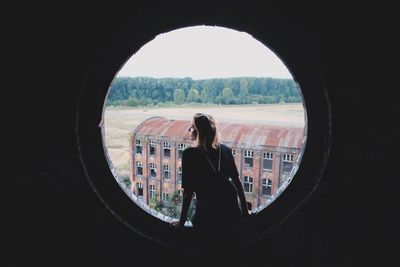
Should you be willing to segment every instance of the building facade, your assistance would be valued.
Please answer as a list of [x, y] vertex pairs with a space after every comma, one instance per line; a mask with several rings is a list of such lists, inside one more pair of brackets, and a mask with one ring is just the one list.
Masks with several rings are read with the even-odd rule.
[[[292, 170], [295, 166], [301, 152], [304, 138], [304, 128], [298, 128], [230, 123], [218, 123], [221, 142], [225, 144], [231, 148], [245, 192], [247, 200], [252, 210], [265, 203], [292, 174]], [[137, 197], [147, 204], [152, 199], [163, 202], [175, 193], [182, 194], [182, 168], [181, 162], [183, 149], [192, 145], [188, 131], [191, 121], [185, 120], [171, 120], [161, 117], [152, 117], [141, 123], [130, 136], [130, 168], [131, 190]]]

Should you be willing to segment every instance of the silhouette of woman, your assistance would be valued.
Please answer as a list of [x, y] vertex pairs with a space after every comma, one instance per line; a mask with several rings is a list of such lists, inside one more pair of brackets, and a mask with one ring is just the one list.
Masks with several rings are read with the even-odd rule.
[[[179, 221], [173, 221], [171, 225], [177, 227], [183, 227], [187, 219], [188, 210], [193, 197], [195, 195], [196, 207], [195, 212], [191, 220], [195, 229], [201, 231], [218, 231], [235, 226], [240, 220], [249, 216], [249, 213], [242, 183], [230, 148], [219, 142], [219, 136], [214, 118], [208, 114], [196, 113], [193, 117], [189, 130], [191, 138], [194, 142], [194, 146], [186, 148], [183, 152], [182, 159], [182, 186], [184, 190], [181, 214]], [[217, 208], [226, 200], [224, 194], [216, 192], [214, 190], [217, 186], [217, 179], [214, 174], [218, 168], [224, 177], [230, 177], [233, 184], [236, 188], [237, 193], [236, 200], [232, 201], [222, 210]], [[229, 214], [224, 211], [230, 210]]]

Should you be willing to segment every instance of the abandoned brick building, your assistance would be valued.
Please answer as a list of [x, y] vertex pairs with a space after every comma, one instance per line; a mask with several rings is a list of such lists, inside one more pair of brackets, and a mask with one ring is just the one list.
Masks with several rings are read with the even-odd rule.
[[[298, 128], [230, 123], [218, 123], [221, 141], [231, 148], [244, 188], [247, 200], [253, 209], [264, 203], [273, 195], [284, 181], [291, 177], [291, 172], [302, 150], [304, 128]], [[145, 203], [148, 204], [150, 198], [155, 198], [160, 201], [166, 201], [174, 192], [182, 193], [181, 180], [182, 171], [181, 164], [182, 152], [186, 147], [191, 146], [192, 142], [189, 138], [188, 129], [191, 121], [185, 120], [172, 120], [161, 117], [151, 117], [140, 124], [133, 132], [130, 137], [130, 169], [131, 189], [134, 194]]]

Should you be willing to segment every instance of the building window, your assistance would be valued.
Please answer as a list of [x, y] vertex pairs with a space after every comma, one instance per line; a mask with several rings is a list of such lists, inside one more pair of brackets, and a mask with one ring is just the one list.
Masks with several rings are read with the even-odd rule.
[[273, 154], [270, 152], [264, 152], [263, 155], [263, 169], [266, 170], [272, 170]]
[[178, 155], [179, 159], [182, 159], [183, 151], [186, 147], [186, 144], [178, 144]]
[[251, 193], [253, 190], [253, 178], [249, 176], [244, 176], [244, 191], [248, 193]]
[[156, 196], [156, 190], [155, 185], [150, 185], [150, 198], [155, 198]]
[[232, 155], [235, 156], [236, 156], [236, 150], [234, 149], [230, 150], [232, 151]]
[[156, 173], [157, 172], [156, 169], [156, 164], [154, 163], [150, 163], [150, 177], [155, 178], [157, 176]]
[[169, 180], [170, 178], [170, 171], [171, 173], [170, 167], [169, 165], [165, 165], [163, 166], [164, 174], [164, 178], [165, 180]]
[[170, 157], [170, 149], [171, 151], [170, 147], [170, 143], [169, 142], [165, 142], [163, 143], [164, 153], [164, 157]]
[[182, 167], [181, 166], [179, 167], [178, 168], [177, 174], [178, 172], [177, 181], [179, 183], [183, 182], [182, 181]]
[[272, 181], [269, 179], [262, 179], [262, 194], [265, 195], [270, 196], [272, 192]]
[[155, 156], [156, 152], [156, 146], [155, 141], [151, 140], [149, 144], [149, 155], [151, 156]]
[[138, 184], [137, 182], [137, 186], [138, 196], [143, 196], [143, 184], [139, 182]]
[[162, 194], [162, 202], [167, 202], [169, 197], [169, 194], [165, 193], [164, 191]]
[[289, 162], [293, 162], [293, 154], [284, 154], [283, 156], [283, 160]]
[[136, 154], [141, 155], [142, 153], [142, 147], [141, 140], [136, 139]]
[[254, 155], [254, 151], [249, 150], [245, 150], [244, 153], [244, 163], [245, 167], [253, 167], [253, 161]]
[[293, 154], [284, 154], [283, 157], [282, 171], [288, 173], [290, 173], [292, 171], [293, 165]]
[[141, 161], [137, 161], [136, 163], [137, 169], [137, 175], [143, 175], [143, 168], [142, 163]]

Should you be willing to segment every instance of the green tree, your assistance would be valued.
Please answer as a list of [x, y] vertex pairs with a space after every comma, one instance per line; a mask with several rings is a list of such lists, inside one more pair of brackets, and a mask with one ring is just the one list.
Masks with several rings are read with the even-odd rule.
[[126, 105], [128, 106], [135, 107], [139, 105], [139, 101], [135, 98], [133, 97], [129, 97], [127, 101], [126, 100]]
[[240, 86], [239, 93], [239, 97], [243, 97], [247, 96], [249, 92], [249, 88], [247, 87], [249, 87], [248, 80], [244, 78], [243, 78], [241, 79], [240, 80]]
[[[256, 102], [261, 103], [298, 102], [302, 101], [300, 89], [297, 83], [292, 79], [279, 79], [267, 77], [261, 77], [257, 78], [253, 77], [228, 78], [224, 79], [219, 78], [199, 80], [193, 80], [190, 78], [163, 78], [159, 79], [147, 77], [117, 77], [111, 84], [110, 88], [106, 101], [106, 106], [113, 105], [133, 106], [138, 105], [154, 105], [174, 102], [178, 104], [189, 102], [216, 103], [222, 103], [239, 104]], [[229, 101], [229, 95], [223, 94], [224, 88], [230, 88], [233, 93], [233, 99]], [[263, 98], [248, 97], [254, 95], [263, 96]], [[182, 97], [182, 91], [179, 90], [183, 90], [183, 95], [188, 98]]]
[[163, 213], [168, 216], [175, 218], [177, 218], [180, 216], [181, 202], [182, 201], [180, 196], [178, 192], [176, 191], [171, 195], [169, 195], [164, 205]]
[[162, 202], [157, 199], [159, 199], [159, 195], [158, 194], [156, 195], [152, 198], [149, 199], [149, 207], [156, 210], [156, 211], [161, 212], [162, 212], [163, 208], [165, 207], [163, 203]]
[[213, 92], [211, 91], [213, 91], [210, 87], [206, 87], [201, 91], [200, 98], [202, 103], [213, 103], [214, 101]]
[[183, 103], [184, 103], [185, 99], [185, 94], [183, 90], [178, 88], [176, 90], [175, 88], [174, 95], [174, 103], [179, 105]]
[[131, 179], [130, 181], [129, 177], [125, 177], [123, 180], [124, 185], [125, 183], [126, 188], [130, 188], [131, 186]]
[[160, 94], [159, 90], [153, 90], [151, 96], [153, 99], [159, 99], [160, 98]]
[[233, 100], [234, 96], [232, 89], [228, 87], [225, 87], [222, 91], [222, 103], [225, 104], [231, 104], [232, 100]]
[[197, 89], [193, 88], [191, 88], [188, 93], [186, 100], [186, 102], [190, 103], [192, 102], [196, 102], [198, 101], [200, 96], [199, 97], [199, 93]]

